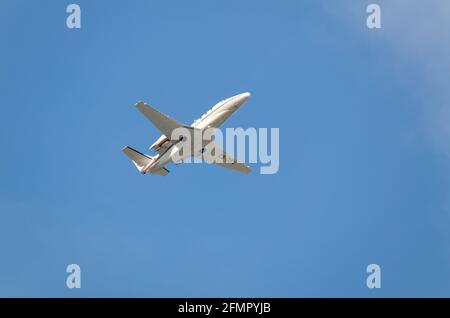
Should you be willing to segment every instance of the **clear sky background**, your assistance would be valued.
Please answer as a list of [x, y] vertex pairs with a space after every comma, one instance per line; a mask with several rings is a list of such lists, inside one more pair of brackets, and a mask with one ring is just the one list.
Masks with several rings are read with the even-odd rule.
[[[82, 29], [73, 31], [66, 27], [67, 1], [2, 1], [0, 13], [0, 87], [1, 109], [0, 142], [0, 296], [265, 296], [280, 297], [321, 296], [450, 296], [450, 109], [449, 105], [450, 37], [448, 32], [449, 2], [444, 0], [389, 1], [288, 1], [76, 1], [82, 9]], [[144, 151], [161, 134], [132, 106], [142, 99], [182, 122], [190, 123], [219, 100], [248, 90], [253, 95], [224, 127], [279, 127], [280, 131], [280, 171], [274, 175], [260, 175], [258, 164], [249, 176], [206, 164], [170, 166], [169, 177], [141, 176], [121, 150], [127, 144]], [[382, 5], [382, 30], [369, 30], [366, 26], [366, 6], [372, 2]], [[366, 265], [375, 263], [382, 267], [382, 289], [370, 290], [366, 287]], [[82, 272], [82, 289], [70, 290], [65, 286], [67, 264], [80, 264]]]

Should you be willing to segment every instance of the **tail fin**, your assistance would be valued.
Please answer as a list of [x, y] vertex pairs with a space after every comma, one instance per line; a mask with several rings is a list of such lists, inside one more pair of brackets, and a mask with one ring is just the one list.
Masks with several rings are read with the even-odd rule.
[[127, 146], [122, 149], [122, 150], [133, 162], [137, 169], [141, 172], [150, 162], [154, 160], [153, 157], [149, 156], [138, 151], [128, 146]]

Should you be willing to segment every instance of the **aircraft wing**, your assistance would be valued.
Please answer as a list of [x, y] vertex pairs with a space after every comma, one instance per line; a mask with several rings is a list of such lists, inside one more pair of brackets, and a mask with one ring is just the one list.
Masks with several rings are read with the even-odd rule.
[[226, 152], [222, 149], [214, 142], [210, 142], [204, 149], [208, 150], [212, 147], [214, 147], [213, 153], [214, 153], [216, 158], [221, 158], [217, 161], [212, 161], [208, 159], [211, 159], [206, 157], [201, 153], [196, 153], [195, 156], [210, 163], [213, 163], [221, 166], [227, 168], [243, 173], [247, 173], [251, 172], [251, 168], [248, 166], [240, 162], [234, 157]]
[[162, 176], [167, 176], [169, 174], [169, 170], [163, 167], [164, 168], [157, 169], [159, 170], [151, 171], [152, 174]]
[[147, 104], [143, 102], [138, 102], [136, 105], [137, 109], [147, 117], [168, 139], [170, 139], [173, 131], [177, 128], [186, 127], [186, 126], [179, 122], [160, 112], [154, 108]]

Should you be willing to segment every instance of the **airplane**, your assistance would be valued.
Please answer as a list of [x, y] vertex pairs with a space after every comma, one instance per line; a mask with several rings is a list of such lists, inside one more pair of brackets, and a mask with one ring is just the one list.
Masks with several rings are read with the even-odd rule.
[[[181, 137], [171, 139], [175, 129], [180, 128], [186, 128], [192, 136], [197, 129], [200, 132], [206, 129], [219, 129], [222, 124], [247, 101], [251, 94], [247, 92], [226, 99], [219, 102], [189, 126], [181, 123], [160, 112], [151, 106], [141, 101], [136, 103], [136, 108], [160, 130], [163, 134], [149, 147], [158, 153], [156, 156], [151, 156], [138, 151], [128, 146], [124, 147], [122, 150], [132, 161], [141, 174], [145, 174], [149, 173], [153, 175], [164, 176], [168, 175], [169, 171], [165, 166], [172, 162], [181, 163], [180, 157], [178, 161], [173, 160], [176, 153], [179, 157], [181, 147], [183, 142], [188, 142]], [[202, 159], [205, 147], [214, 147], [215, 151], [215, 155], [224, 159], [219, 162], [214, 161], [210, 162], [242, 173], [248, 173], [252, 170], [249, 166], [245, 165], [219, 147], [214, 141], [208, 141], [206, 146], [206, 143], [202, 141], [201, 145], [195, 145], [191, 146], [191, 152], [186, 156], [195, 156]]]

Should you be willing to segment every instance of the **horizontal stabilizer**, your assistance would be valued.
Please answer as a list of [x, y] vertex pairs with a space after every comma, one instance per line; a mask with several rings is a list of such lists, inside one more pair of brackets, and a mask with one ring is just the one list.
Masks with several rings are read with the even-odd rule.
[[140, 172], [144, 167], [146, 167], [152, 160], [153, 162], [153, 158], [134, 149], [128, 146], [122, 149], [122, 150], [133, 162]]

